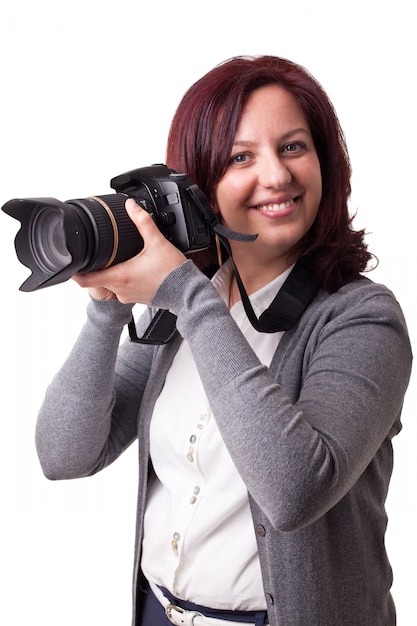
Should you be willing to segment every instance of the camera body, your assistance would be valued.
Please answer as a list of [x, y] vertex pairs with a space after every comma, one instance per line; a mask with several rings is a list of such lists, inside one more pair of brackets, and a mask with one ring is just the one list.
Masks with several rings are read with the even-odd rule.
[[135, 199], [140, 205], [150, 213], [162, 234], [184, 253], [206, 249], [210, 242], [207, 221], [190, 190], [195, 184], [188, 178], [187, 174], [179, 173], [162, 164], [133, 170], [111, 179], [110, 186], [119, 194], [124, 194]]
[[20, 262], [31, 270], [32, 274], [21, 286], [19, 290], [27, 292], [64, 282], [77, 273], [85, 273], [106, 268], [133, 257], [143, 249], [143, 240], [127, 213], [124, 206], [127, 197], [131, 197], [149, 213], [164, 236], [184, 253], [207, 249], [210, 243], [209, 220], [216, 219], [213, 211], [204, 195], [187, 175], [171, 169], [161, 163], [133, 170], [113, 178], [109, 184], [116, 193], [62, 202], [54, 198], [31, 198], [10, 200], [2, 207], [3, 211], [21, 222], [21, 227], [15, 238], [15, 249]]

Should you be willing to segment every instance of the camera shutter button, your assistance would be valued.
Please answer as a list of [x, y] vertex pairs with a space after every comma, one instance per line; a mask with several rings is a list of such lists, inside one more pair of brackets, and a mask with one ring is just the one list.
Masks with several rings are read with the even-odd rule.
[[176, 181], [180, 181], [187, 180], [188, 178], [187, 174], [183, 173], [181, 173], [173, 172], [169, 174], [169, 178], [172, 180]]

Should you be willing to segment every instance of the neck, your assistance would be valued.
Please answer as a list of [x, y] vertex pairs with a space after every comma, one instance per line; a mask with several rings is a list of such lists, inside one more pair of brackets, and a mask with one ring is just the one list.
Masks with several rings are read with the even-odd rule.
[[[290, 267], [291, 264], [286, 264], [279, 267], [270, 267], [261, 266], [258, 271], [257, 267], [252, 267], [248, 270], [242, 270], [240, 266], [236, 264], [238, 268], [240, 276], [248, 296], [250, 296], [276, 278]], [[229, 310], [237, 302], [241, 300], [241, 296], [234, 272], [233, 272], [230, 279], [229, 296]]]
[[228, 305], [230, 310], [238, 301], [242, 300], [241, 299], [241, 296], [237, 285], [234, 273], [231, 276], [229, 291], [229, 300]]

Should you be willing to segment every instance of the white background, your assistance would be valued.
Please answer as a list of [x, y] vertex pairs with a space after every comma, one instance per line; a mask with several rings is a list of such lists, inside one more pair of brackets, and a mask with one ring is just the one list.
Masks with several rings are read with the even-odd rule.
[[[0, 154], [1, 166], [0, 205], [14, 197], [53, 196], [62, 200], [110, 192], [109, 179], [125, 171], [164, 160], [167, 131], [175, 108], [189, 85], [220, 61], [238, 54], [273, 54], [287, 57], [306, 66], [324, 85], [337, 110], [348, 141], [354, 170], [352, 209], [358, 212], [356, 227], [367, 227], [369, 247], [381, 260], [371, 277], [392, 287], [406, 312], [412, 338], [417, 335], [414, 303], [416, 260], [416, 164], [415, 23], [410, 0], [364, 0], [356, 2], [259, 0], [251, 2], [229, 0], [193, 1], [73, 0], [67, 4], [50, 0], [13, 0], [0, 8]], [[43, 478], [34, 449], [34, 429], [38, 409], [47, 384], [69, 350], [84, 320], [87, 295], [72, 282], [27, 295], [17, 289], [29, 273], [16, 259], [12, 243], [19, 223], [0, 213], [2, 297], [1, 454], [0, 623], [9, 626], [121, 626], [130, 624], [130, 591], [135, 515], [136, 470], [135, 445], [108, 470], [90, 479], [53, 483]], [[395, 441], [396, 466], [388, 503], [389, 523], [387, 543], [395, 574], [394, 592], [400, 626], [415, 624], [416, 539], [415, 380], [411, 382], [403, 413], [404, 431]]]

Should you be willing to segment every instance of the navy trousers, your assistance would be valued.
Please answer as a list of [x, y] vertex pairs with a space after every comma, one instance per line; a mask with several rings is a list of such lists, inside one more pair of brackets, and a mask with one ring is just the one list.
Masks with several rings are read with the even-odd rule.
[[142, 594], [143, 602], [141, 612], [138, 623], [137, 621], [138, 626], [172, 626], [166, 615], [163, 607], [149, 587], [143, 595]]

